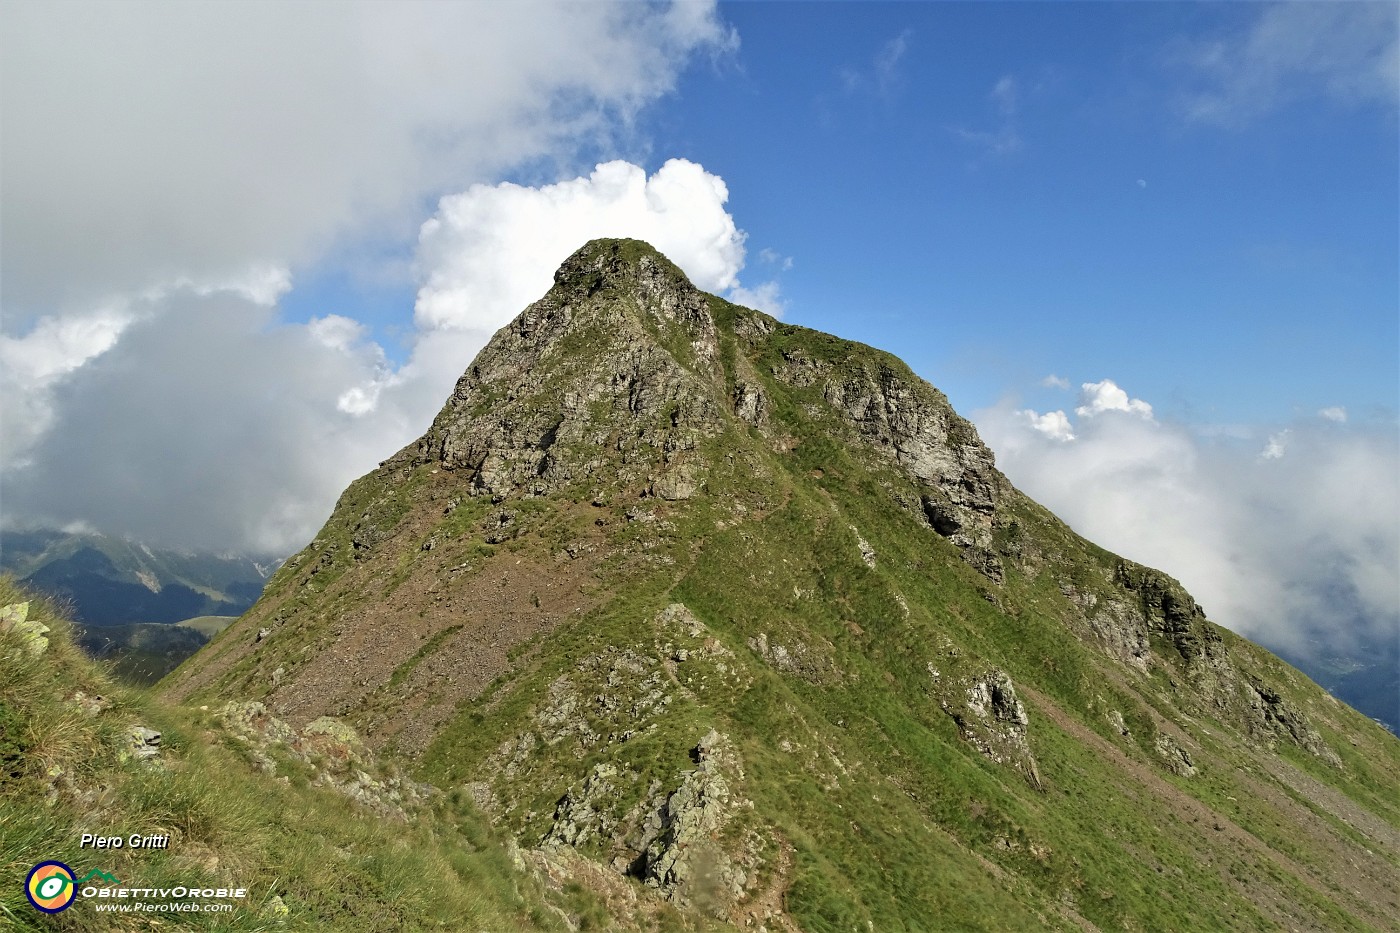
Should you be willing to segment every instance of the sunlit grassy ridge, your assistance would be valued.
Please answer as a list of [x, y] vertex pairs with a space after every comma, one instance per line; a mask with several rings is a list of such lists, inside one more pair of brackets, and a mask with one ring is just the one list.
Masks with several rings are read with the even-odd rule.
[[[292, 760], [280, 760], [277, 776], [257, 772], [244, 750], [221, 732], [208, 711], [175, 708], [115, 683], [71, 644], [66, 621], [5, 579], [0, 582], [0, 606], [30, 599], [30, 617], [50, 626], [48, 650], [34, 657], [13, 632], [0, 635], [0, 928], [28, 930], [206, 929], [247, 931], [284, 929], [373, 930], [558, 930], [566, 927], [539, 887], [512, 866], [505, 843], [466, 804], [446, 796], [410, 824], [374, 816], [328, 790], [308, 786], [305, 771]], [[33, 910], [24, 897], [23, 881], [31, 866], [43, 860], [61, 860], [83, 875], [97, 867], [132, 887], [168, 888], [173, 886], [246, 887], [249, 896], [230, 914], [99, 914], [82, 900], [52, 918]], [[83, 832], [105, 835], [170, 834], [168, 850], [104, 850], [78, 847]], [[163, 733], [160, 767], [128, 758], [126, 729], [136, 723]], [[93, 716], [74, 701], [76, 693], [103, 698], [106, 707]], [[585, 901], [560, 899], [565, 912], [578, 912]]]

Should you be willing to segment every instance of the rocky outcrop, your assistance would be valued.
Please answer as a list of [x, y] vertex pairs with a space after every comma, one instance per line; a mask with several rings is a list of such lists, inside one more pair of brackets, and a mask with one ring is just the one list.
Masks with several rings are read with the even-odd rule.
[[618, 821], [610, 814], [619, 790], [616, 784], [619, 770], [611, 763], [603, 762], [596, 765], [585, 781], [579, 793], [571, 789], [559, 802], [555, 811], [553, 824], [541, 845], [563, 845], [580, 847], [594, 838], [608, 839], [618, 827]]
[[1188, 752], [1183, 748], [1170, 736], [1164, 733], [1158, 733], [1154, 740], [1154, 750], [1169, 770], [1182, 777], [1190, 777], [1196, 775], [1196, 769]]
[[394, 767], [384, 765], [373, 757], [353, 728], [331, 717], [321, 717], [299, 731], [271, 714], [261, 702], [229, 702], [215, 713], [215, 718], [233, 738], [242, 743], [262, 771], [270, 775], [279, 775], [279, 768], [274, 752], [296, 761], [310, 772], [310, 783], [337, 791], [357, 804], [381, 815], [407, 821], [410, 813], [424, 806], [438, 792], [430, 786], [410, 780]]
[[[1107, 595], [1097, 596], [1092, 590], [1067, 583], [1060, 590], [1081, 612], [1091, 634], [1110, 656], [1144, 674], [1156, 664], [1168, 664], [1170, 684], [1180, 689], [1182, 705], [1204, 710], [1236, 724], [1255, 742], [1268, 745], [1280, 740], [1291, 742], [1333, 765], [1340, 766], [1340, 760], [1301, 713], [1271, 687], [1253, 675], [1245, 675], [1233, 659], [1219, 630], [1207, 620], [1204, 612], [1179, 582], [1160, 572], [1126, 560], [1118, 560], [1106, 582]], [[1159, 744], [1156, 750], [1177, 774], [1195, 773], [1188, 755], [1172, 746], [1165, 749]], [[1185, 685], [1176, 678], [1178, 674], [1185, 677]]]
[[1160, 572], [1126, 560], [1119, 560], [1115, 572], [1115, 582], [1137, 601], [1149, 634], [1167, 640], [1188, 668], [1207, 666], [1223, 657], [1224, 650], [1220, 635], [1207, 621], [1203, 610], [1177, 581]]
[[1241, 687], [1247, 710], [1247, 722], [1253, 735], [1268, 742], [1278, 739], [1290, 741], [1335, 767], [1341, 767], [1340, 757], [1328, 746], [1302, 713], [1273, 688], [1256, 678], [1249, 677]]
[[726, 842], [726, 832], [737, 812], [750, 806], [737, 792], [744, 771], [729, 738], [711, 729], [690, 752], [697, 767], [679, 774], [679, 783], [667, 792], [660, 781], [654, 781], [640, 802], [623, 813], [620, 801], [639, 776], [607, 761], [595, 764], [580, 787], [570, 788], [556, 805], [552, 823], [540, 844], [542, 853], [563, 848], [621, 853], [610, 860], [614, 869], [639, 880], [681, 907], [693, 906], [718, 917], [727, 917], [734, 906], [744, 899], [751, 876], [744, 866], [755, 858], [742, 844]]
[[[945, 697], [941, 702], [942, 709], [954, 720], [962, 737], [994, 762], [1014, 768], [1035, 788], [1042, 788], [1041, 778], [1028, 738], [1030, 718], [1023, 704], [1017, 696], [1011, 678], [1003, 671], [993, 668], [986, 673], [968, 678], [951, 698]], [[945, 689], [956, 684], [943, 685]]]
[[760, 385], [752, 382], [736, 381], [733, 398], [735, 415], [744, 421], [756, 426], [763, 424], [766, 418], [768, 401]]
[[126, 741], [124, 756], [145, 763], [159, 761], [162, 736], [160, 732], [138, 725], [133, 725], [126, 730], [124, 734]]
[[855, 535], [857, 543], [857, 547], [863, 563], [870, 569], [874, 569], [876, 565], [876, 553], [873, 548], [865, 539], [854, 525], [850, 525], [850, 530]]
[[791, 358], [792, 370], [787, 375], [796, 384], [825, 375], [824, 398], [875, 452], [894, 461], [918, 484], [921, 513], [934, 531], [963, 549], [965, 559], [995, 583], [1003, 582], [1003, 565], [992, 549], [994, 524], [998, 505], [1011, 487], [996, 468], [993, 454], [981, 441], [974, 426], [954, 412], [943, 395], [902, 367], [883, 360], [861, 360], [858, 365], [823, 369], [803, 355]]
[[1101, 598], [1091, 590], [1080, 588], [1066, 582], [1059, 589], [1080, 611], [1092, 637], [1108, 655], [1140, 673], [1148, 673], [1153, 657], [1149, 639], [1149, 630], [1142, 611], [1128, 598]]
[[0, 632], [15, 632], [20, 638], [20, 642], [27, 653], [36, 657], [44, 653], [49, 645], [47, 635], [49, 628], [36, 620], [28, 620], [29, 601], [25, 601], [8, 605], [0, 609]]
[[657, 888], [682, 905], [693, 904], [716, 916], [726, 916], [729, 906], [743, 898], [747, 876], [726, 850], [720, 839], [739, 801], [731, 783], [743, 777], [738, 759], [728, 738], [713, 729], [705, 735], [691, 753], [698, 766], [683, 775], [680, 786], [666, 797], [663, 805], [648, 816], [644, 829], [644, 846], [637, 872], [647, 885]]
[[[694, 452], [700, 441], [721, 429], [724, 415], [713, 365], [718, 341], [707, 300], [676, 267], [645, 244], [627, 240], [592, 241], [566, 260], [555, 275], [555, 287], [492, 338], [463, 377], [425, 437], [395, 459], [435, 462], [469, 476], [468, 492], [502, 497], [515, 494], [541, 495], [593, 476], [643, 483], [658, 498], [676, 500], [694, 495], [703, 480]], [[744, 410], [757, 417], [760, 402], [753, 398]]]
[[823, 679], [823, 670], [825, 666], [812, 650], [805, 643], [797, 642], [790, 646], [771, 642], [767, 633], [761, 633], [747, 640], [747, 646], [766, 663], [780, 671], [798, 676], [810, 681], [819, 682]]

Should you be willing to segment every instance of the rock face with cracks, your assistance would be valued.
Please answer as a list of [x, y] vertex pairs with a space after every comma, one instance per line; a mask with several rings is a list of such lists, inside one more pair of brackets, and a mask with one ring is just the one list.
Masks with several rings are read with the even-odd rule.
[[[668, 500], [688, 499], [703, 483], [702, 465], [692, 456], [699, 440], [719, 430], [722, 410], [715, 398], [714, 363], [718, 341], [707, 301], [668, 260], [627, 240], [580, 250], [558, 269], [555, 289], [498, 332], [456, 386], [449, 401], [411, 455], [465, 474], [471, 494], [504, 495], [520, 492], [542, 496], [562, 486], [596, 476], [608, 479], [646, 477], [655, 496]], [[589, 353], [597, 344], [627, 347], [622, 353]]]
[[994, 669], [984, 674], [970, 678], [962, 688], [960, 698], [943, 701], [943, 709], [954, 719], [962, 736], [982, 753], [996, 763], [1011, 766], [1021, 773], [1032, 786], [1040, 789], [1042, 784], [1037, 764], [1028, 739], [1030, 717], [1017, 695], [1010, 677], [1003, 671]]
[[647, 818], [644, 850], [639, 871], [646, 883], [659, 888], [683, 903], [696, 903], [721, 916], [728, 912], [726, 908], [744, 896], [746, 873], [736, 866], [719, 841], [739, 801], [731, 783], [742, 779], [742, 771], [728, 738], [711, 729], [692, 751], [698, 766], [685, 774], [679, 787], [667, 796], [663, 805]]

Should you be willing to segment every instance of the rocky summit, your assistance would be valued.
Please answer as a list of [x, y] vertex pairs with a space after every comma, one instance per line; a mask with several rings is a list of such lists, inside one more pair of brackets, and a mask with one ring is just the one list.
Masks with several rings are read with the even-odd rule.
[[973, 426], [895, 357], [702, 294], [660, 253], [636, 240], [594, 240], [564, 261], [549, 292], [496, 334], [464, 374], [425, 435], [349, 486], [319, 536], [277, 572], [258, 604], [163, 683], [169, 699], [257, 712], [293, 737], [345, 725], [363, 744], [355, 754], [394, 762], [424, 786], [467, 800], [513, 842], [515, 865], [554, 889], [586, 892], [595, 912], [562, 918], [572, 928], [809, 930], [1395, 930], [1400, 912], [1400, 742], [1262, 649], [1217, 626], [1177, 580], [1096, 547], [1011, 486]]

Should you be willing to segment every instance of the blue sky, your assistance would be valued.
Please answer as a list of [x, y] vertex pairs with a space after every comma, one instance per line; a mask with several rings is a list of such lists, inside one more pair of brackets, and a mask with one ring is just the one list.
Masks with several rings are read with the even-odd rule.
[[[1189, 116], [1195, 95], [1230, 92], [1191, 60], [1197, 47], [1247, 37], [1262, 7], [1224, 4], [751, 4], [721, 5], [720, 14], [740, 37], [737, 50], [691, 63], [673, 92], [646, 109], [613, 147], [584, 146], [571, 167], [526, 165], [501, 177], [542, 184], [587, 171], [589, 159], [628, 158], [653, 171], [668, 158], [688, 158], [725, 179], [735, 222], [748, 234], [748, 274], [766, 275], [761, 249], [792, 259], [791, 269], [772, 268], [791, 320], [894, 350], [968, 409], [989, 405], [1005, 392], [1029, 392], [1051, 372], [1078, 381], [1115, 377], [1177, 418], [1205, 424], [1268, 421], [1339, 404], [1358, 417], [1395, 419], [1398, 327], [1397, 133], [1395, 99], [1327, 92], [1324, 76], [1279, 71], [1277, 102], [1235, 104], [1241, 115], [1223, 124]], [[415, 283], [364, 276], [334, 256], [299, 274], [283, 306], [292, 318], [340, 306], [375, 326], [391, 356], [401, 359]]]
[[92, 528], [163, 544], [286, 555], [311, 539], [347, 483], [420, 434], [488, 335], [546, 289], [552, 269], [588, 236], [649, 237], [706, 289], [899, 354], [973, 419], [1011, 480], [1101, 544], [1179, 576], [1220, 622], [1282, 642], [1322, 638], [1338, 644], [1400, 631], [1400, 163], [1400, 16], [1394, 3], [532, 3], [175, 4], [11, 1], [0, 8], [0, 161], [0, 387], [1, 522]]

